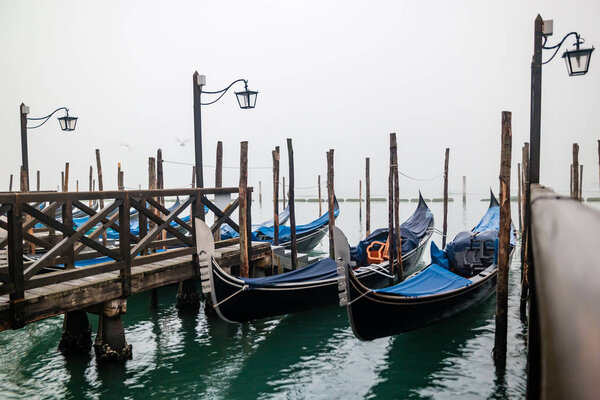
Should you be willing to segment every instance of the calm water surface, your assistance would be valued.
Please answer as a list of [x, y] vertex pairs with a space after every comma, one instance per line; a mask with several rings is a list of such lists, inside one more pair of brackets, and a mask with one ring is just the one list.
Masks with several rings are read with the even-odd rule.
[[[347, 399], [375, 398], [386, 399], [439, 399], [524, 398], [526, 383], [526, 326], [519, 317], [519, 251], [513, 259], [510, 277], [508, 357], [507, 373], [503, 382], [496, 379], [491, 356], [494, 336], [494, 297], [455, 317], [413, 332], [370, 342], [361, 342], [353, 336], [345, 310], [336, 306], [243, 324], [229, 324], [205, 314], [178, 316], [175, 306], [175, 287], [159, 289], [159, 311], [150, 311], [148, 294], [136, 295], [129, 299], [127, 314], [123, 317], [128, 342], [133, 345], [133, 359], [122, 365], [97, 365], [92, 350], [88, 356], [67, 360], [56, 350], [61, 334], [62, 316], [32, 324], [20, 330], [0, 333], [0, 399], [38, 399], [53, 398], [84, 399], [201, 398], [230, 399], [296, 399], [300, 398]], [[469, 196], [466, 208], [460, 201], [449, 204], [449, 235], [454, 236], [459, 230], [470, 229], [485, 212], [487, 205], [480, 196]], [[363, 236], [364, 224], [359, 223], [358, 203], [342, 203], [338, 223], [353, 245]], [[298, 203], [297, 210], [299, 224], [317, 217], [318, 205], [314, 203]], [[372, 203], [372, 226], [386, 226], [387, 203]], [[269, 218], [271, 206], [265, 203], [261, 209], [254, 203], [254, 223]], [[442, 224], [442, 203], [430, 203], [438, 229]], [[412, 213], [417, 203], [400, 203], [403, 219]], [[97, 317], [90, 315], [93, 330], [97, 330]], [[327, 239], [316, 250], [327, 252]], [[440, 236], [435, 234], [433, 240], [440, 244]], [[512, 202], [514, 221], [517, 214]]]

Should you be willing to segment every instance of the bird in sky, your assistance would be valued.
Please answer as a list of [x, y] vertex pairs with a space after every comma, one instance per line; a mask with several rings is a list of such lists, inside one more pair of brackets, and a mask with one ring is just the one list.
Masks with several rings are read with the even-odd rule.
[[177, 137], [176, 136], [176, 141], [178, 142], [181, 147], [185, 147], [190, 141], [190, 139], [185, 139], [183, 140]]

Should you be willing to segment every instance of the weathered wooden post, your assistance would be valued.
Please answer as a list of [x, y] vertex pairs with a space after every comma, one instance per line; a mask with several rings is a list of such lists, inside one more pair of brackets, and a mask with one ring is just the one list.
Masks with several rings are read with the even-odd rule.
[[[93, 190], [93, 168], [90, 164], [89, 171], [89, 192], [92, 192]], [[89, 199], [88, 202], [88, 206], [91, 207], [92, 205], [92, 199]]]
[[[215, 187], [222, 187], [222, 180], [223, 158], [223, 146], [222, 141], [217, 141], [216, 153], [215, 176]], [[215, 231], [213, 236], [215, 241], [221, 241], [221, 230], [220, 228]], [[215, 213], [214, 218], [215, 223], [219, 218]]]
[[401, 235], [399, 217], [399, 183], [398, 168], [397, 145], [396, 135], [394, 132], [393, 137], [393, 165], [394, 195], [394, 236], [395, 240], [394, 244], [395, 252], [395, 258], [397, 261], [397, 268], [398, 278], [401, 282], [403, 279], [402, 249], [401, 246]]
[[279, 208], [278, 204], [279, 196], [279, 164], [280, 156], [279, 152], [280, 150], [279, 146], [276, 146], [274, 151], [272, 151], [273, 165], [273, 207], [274, 217], [273, 216], [274, 224], [274, 237], [273, 244], [278, 246], [279, 242]]
[[512, 144], [511, 117], [511, 113], [506, 111], [502, 113], [502, 134], [501, 138], [502, 142], [500, 176], [500, 224], [498, 258], [497, 256], [498, 267], [497, 288], [495, 341], [493, 354], [496, 367], [499, 372], [503, 375], [506, 365], [507, 333], [508, 282], [511, 220], [510, 203], [511, 148]]
[[64, 182], [64, 186], [63, 190], [64, 192], [68, 192], [69, 190], [69, 162], [65, 163], [65, 167]]
[[[97, 168], [98, 186], [98, 191], [102, 192], [103, 190], [103, 179], [101, 161], [100, 155], [100, 151], [99, 149], [95, 149], [96, 157]], [[105, 246], [107, 245], [107, 235], [105, 230], [102, 235], [104, 247]], [[104, 201], [101, 197], [99, 200], [100, 205], [100, 209], [104, 209]]]
[[126, 299], [115, 299], [102, 304], [102, 308], [100, 312], [97, 336], [94, 342], [94, 348], [97, 360], [103, 362], [123, 361], [132, 358], [132, 346], [126, 342], [124, 329], [121, 317], [126, 311], [127, 306]]
[[322, 214], [322, 206], [321, 201], [322, 203], [321, 188], [321, 177], [322, 176], [318, 175], [318, 196], [319, 212], [319, 216], [323, 215]]
[[447, 236], [447, 225], [448, 203], [448, 175], [449, 153], [450, 149], [446, 148], [445, 152], [444, 171], [444, 205], [443, 226], [442, 249], [445, 248]]
[[249, 277], [249, 265], [248, 242], [251, 239], [248, 237], [247, 208], [248, 207], [247, 200], [248, 199], [247, 192], [248, 168], [248, 141], [242, 141], [240, 151], [240, 170], [239, 193], [239, 236], [240, 240], [239, 244], [240, 250], [240, 276], [245, 277]]
[[284, 207], [286, 203], [286, 190], [285, 177], [282, 177], [282, 196]]
[[599, 173], [599, 186], [600, 184], [600, 140], [598, 140], [598, 157]]
[[570, 167], [570, 197], [573, 198], [574, 186], [574, 174], [573, 169], [574, 171], [574, 166], [571, 162]]
[[522, 232], [522, 216], [521, 199], [522, 195], [521, 191], [522, 187], [522, 181], [521, 164], [517, 162], [518, 187], [518, 193], [517, 200], [518, 210], [519, 228], [519, 232], [523, 233]]
[[38, 193], [40, 191], [41, 183], [40, 171], [38, 169], [36, 174], [37, 176], [37, 189]]
[[9, 185], [9, 192], [12, 192], [13, 180], [13, 174], [10, 174]]
[[[388, 238], [387, 242], [388, 246], [388, 256], [391, 275], [396, 276], [395, 253], [394, 249], [395, 247], [394, 214], [394, 157], [393, 155], [396, 150], [396, 139], [395, 134], [390, 134], [390, 156], [388, 182]], [[393, 277], [389, 282], [393, 285]]]
[[359, 204], [359, 220], [362, 220], [362, 180], [359, 179], [359, 200], [358, 198]]
[[[164, 189], [164, 181], [163, 164], [162, 149], [157, 149], [156, 168], [156, 189]], [[162, 230], [160, 238], [163, 240], [167, 239], [166, 230]], [[163, 196], [160, 196], [158, 199], [159, 203], [164, 207], [165, 203], [165, 200]], [[167, 250], [167, 246], [163, 246], [163, 250]], [[160, 215], [164, 215], [161, 211]]]
[[259, 181], [259, 204], [262, 208], [262, 181]]
[[528, 274], [528, 254], [529, 228], [530, 223], [529, 214], [529, 192], [527, 189], [529, 186], [529, 143], [524, 143], [522, 150], [522, 169], [523, 179], [522, 202], [523, 222], [521, 242], [521, 294], [520, 298], [521, 304], [521, 312], [527, 311], [526, 310], [529, 289]]
[[335, 261], [334, 229], [335, 225], [334, 196], [334, 150], [330, 149], [327, 153], [327, 186], [328, 194], [329, 238], [329, 257]]
[[[61, 171], [61, 192], [64, 192], [65, 190], [65, 175], [64, 171]], [[571, 186], [571, 194], [572, 192], [572, 184]]]
[[[157, 168], [156, 159], [152, 157], [148, 157], [148, 189], [153, 190], [157, 189]], [[148, 226], [148, 222], [147, 217], [140, 212], [139, 215], [140, 239], [147, 235]], [[150, 291], [150, 309], [158, 309], [158, 296], [157, 289], [155, 288]], [[150, 221], [149, 226], [150, 229], [153, 229], [155, 225], [154, 222]], [[143, 202], [143, 206], [146, 206], [147, 202], [145, 196], [142, 200]], [[154, 207], [149, 207], [150, 211], [157, 214]], [[151, 252], [156, 252], [156, 249], [152, 249]]]
[[578, 199], [579, 197], [578, 193], [579, 187], [579, 162], [578, 158], [579, 152], [579, 146], [577, 143], [573, 143], [573, 148], [572, 152], [573, 154], [573, 182], [571, 194], [571, 198]]
[[77, 178], [76, 183], [76, 192], [79, 192], [79, 181]]
[[196, 188], [196, 168], [194, 165], [192, 168], [192, 181], [191, 186], [192, 188]]
[[366, 231], [365, 236], [370, 236], [370, 208], [371, 204], [370, 193], [370, 159], [368, 156], [365, 161], [366, 161], [365, 168], [365, 202], [366, 202], [365, 206], [366, 214], [365, 229]]
[[291, 138], [287, 138], [287, 143], [289, 166], [289, 193], [288, 197], [289, 205], [291, 240], [291, 266], [292, 270], [296, 270], [298, 267], [297, 240], [296, 231], [295, 208], [295, 199], [294, 186], [295, 182], [294, 171], [293, 148]]
[[462, 203], [465, 204], [466, 202], [466, 176], [462, 176]]

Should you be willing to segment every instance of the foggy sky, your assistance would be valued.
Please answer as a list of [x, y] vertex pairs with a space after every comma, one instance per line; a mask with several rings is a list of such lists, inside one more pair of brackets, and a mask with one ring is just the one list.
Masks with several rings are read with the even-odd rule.
[[[260, 179], [266, 197], [272, 192], [271, 151], [278, 144], [282, 149], [282, 175], [287, 177], [286, 137], [294, 140], [297, 187], [297, 196], [316, 195], [317, 174], [325, 183], [327, 149], [335, 148], [335, 185], [339, 197], [357, 197], [359, 179], [364, 179], [364, 157], [371, 157], [372, 194], [382, 196], [387, 192], [389, 132], [397, 132], [399, 144], [399, 170], [406, 175], [426, 179], [442, 173], [444, 148], [450, 147], [450, 192], [460, 192], [462, 174], [467, 176], [468, 191], [485, 193], [489, 187], [498, 188], [501, 111], [513, 111], [513, 194], [516, 194], [516, 163], [520, 161], [522, 143], [529, 138], [530, 65], [533, 46], [533, 24], [537, 13], [554, 21], [554, 34], [547, 43], [555, 44], [568, 32], [576, 30], [587, 40], [586, 45], [600, 44], [600, 2], [594, 1], [293, 1], [165, 1], [16, 1], [0, 0], [0, 115], [1, 127], [0, 190], [8, 190], [9, 173], [17, 175], [21, 162], [18, 108], [21, 101], [30, 106], [32, 117], [42, 116], [64, 105], [79, 119], [75, 133], [62, 133], [55, 118], [42, 127], [29, 132], [30, 175], [42, 170], [42, 189], [56, 189], [65, 162], [70, 162], [72, 191], [77, 178], [86, 189], [89, 164], [95, 166], [94, 149], [101, 148], [106, 190], [117, 187], [117, 162], [123, 165], [126, 188], [147, 187], [147, 159], [162, 147], [165, 160], [193, 164], [192, 74], [196, 71], [207, 76], [206, 90], [220, 90], [239, 77], [249, 79], [249, 88], [260, 92], [255, 110], [240, 110], [232, 90], [217, 103], [203, 108], [205, 186], [213, 186], [216, 142], [222, 139], [224, 146], [224, 186], [238, 186], [239, 141], [249, 140], [249, 184], [257, 186]], [[584, 191], [598, 191], [598, 167], [600, 54], [593, 54], [589, 75], [569, 78], [560, 54], [543, 69], [541, 182], [562, 191], [568, 190], [572, 142], [580, 143], [580, 163], [584, 164]], [[401, 197], [415, 197], [418, 187], [430, 198], [442, 193], [442, 178], [422, 182], [400, 177]], [[191, 183], [191, 165], [165, 164], [165, 187], [183, 187]], [[565, 46], [570, 49], [574, 40], [568, 39]], [[182, 147], [177, 139], [189, 141]]]

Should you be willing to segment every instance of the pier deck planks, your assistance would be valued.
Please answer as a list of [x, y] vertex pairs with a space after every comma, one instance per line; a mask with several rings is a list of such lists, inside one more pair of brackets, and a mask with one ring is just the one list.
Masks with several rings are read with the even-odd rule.
[[[33, 289], [25, 290], [25, 322], [29, 323], [50, 317], [70, 311], [81, 309], [121, 297], [122, 293], [121, 282], [118, 271], [114, 271]], [[187, 255], [131, 268], [131, 289], [133, 294], [176, 283], [183, 280], [194, 278], [194, 270], [192, 266], [192, 255]], [[216, 261], [224, 268], [239, 265], [240, 255], [239, 244], [217, 249], [215, 256]], [[0, 331], [11, 328], [9, 296], [4, 294], [0, 298]], [[256, 260], [272, 254], [270, 244], [259, 242], [252, 242], [250, 260]]]

